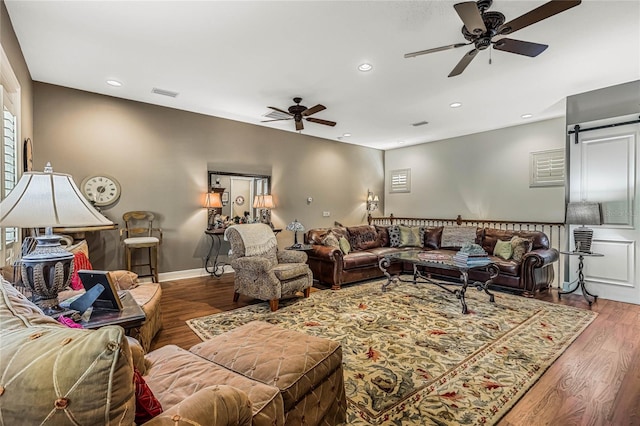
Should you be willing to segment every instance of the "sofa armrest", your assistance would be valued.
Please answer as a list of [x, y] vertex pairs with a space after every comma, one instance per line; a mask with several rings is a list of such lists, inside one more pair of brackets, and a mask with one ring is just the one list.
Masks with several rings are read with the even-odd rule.
[[312, 245], [312, 248], [308, 252], [308, 256], [320, 259], [326, 261], [335, 261], [338, 257], [342, 257], [342, 251], [338, 248], [320, 245]]
[[254, 257], [243, 257], [237, 258], [231, 261], [231, 265], [234, 270], [238, 271], [245, 270], [249, 270], [257, 272], [262, 272], [267, 273], [270, 269], [270, 262], [265, 258], [256, 256]]
[[138, 340], [129, 336], [125, 336], [128, 341], [131, 354], [132, 355], [133, 365], [142, 375], [146, 375], [146, 370], [145, 357], [144, 359], [145, 352]]
[[554, 271], [552, 266], [553, 262], [557, 261], [559, 257], [558, 251], [552, 248], [550, 249], [539, 249], [531, 251], [523, 256], [521, 270], [522, 288], [529, 294], [533, 295], [542, 286], [548, 286], [553, 279]]
[[552, 263], [558, 260], [559, 256], [557, 249], [537, 249], [525, 254], [522, 261], [523, 264], [530, 263], [537, 267], [541, 267], [548, 264]]
[[307, 255], [304, 251], [288, 250], [279, 250], [277, 253], [278, 263], [306, 263], [307, 259]]
[[225, 385], [217, 385], [204, 388], [147, 422], [144, 426], [188, 426], [213, 424], [222, 426], [251, 425], [252, 421], [252, 412], [251, 403], [246, 393], [234, 387]]

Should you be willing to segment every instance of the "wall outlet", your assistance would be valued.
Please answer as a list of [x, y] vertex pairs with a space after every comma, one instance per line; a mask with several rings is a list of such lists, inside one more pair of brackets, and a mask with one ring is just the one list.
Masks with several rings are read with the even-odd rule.
[[330, 217], [330, 212], [328, 211], [323, 211], [323, 217]]

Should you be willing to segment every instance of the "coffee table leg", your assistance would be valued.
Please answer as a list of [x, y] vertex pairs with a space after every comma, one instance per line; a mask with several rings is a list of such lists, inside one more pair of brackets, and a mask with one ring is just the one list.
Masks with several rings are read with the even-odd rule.
[[388, 286], [394, 281], [394, 279], [387, 270], [390, 266], [392, 262], [388, 259], [384, 257], [382, 257], [379, 261], [379, 267], [383, 273], [387, 278], [386, 282], [382, 284], [381, 290], [384, 292], [386, 291]]
[[454, 290], [455, 296], [461, 301], [462, 309], [462, 314], [467, 314], [468, 311], [466, 303], [465, 298], [466, 289], [468, 285], [468, 271], [464, 270], [461, 270], [462, 288]]

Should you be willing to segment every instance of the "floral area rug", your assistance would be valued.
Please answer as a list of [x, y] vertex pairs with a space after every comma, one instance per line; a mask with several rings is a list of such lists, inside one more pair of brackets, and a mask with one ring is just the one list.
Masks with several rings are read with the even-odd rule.
[[486, 294], [471, 288], [466, 293], [469, 313], [463, 316], [459, 299], [434, 285], [401, 283], [390, 285], [385, 293], [381, 291], [382, 280], [354, 285], [336, 291], [329, 290], [314, 292], [308, 299], [300, 298], [281, 301], [279, 311], [272, 313], [267, 302], [187, 321], [188, 325], [204, 340], [253, 320], [260, 320], [298, 331], [338, 341], [342, 343], [346, 393], [348, 403], [347, 424], [369, 424], [474, 425], [495, 424], [537, 380], [544, 372], [595, 318], [597, 314], [593, 312], [503, 293], [495, 292], [495, 303], [490, 303]]

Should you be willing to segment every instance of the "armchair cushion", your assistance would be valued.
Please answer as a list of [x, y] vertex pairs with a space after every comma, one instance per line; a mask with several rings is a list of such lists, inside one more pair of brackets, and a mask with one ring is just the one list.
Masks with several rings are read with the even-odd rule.
[[281, 281], [285, 281], [293, 279], [307, 274], [309, 270], [308, 265], [301, 263], [281, 263], [276, 265], [272, 270], [277, 278]]

